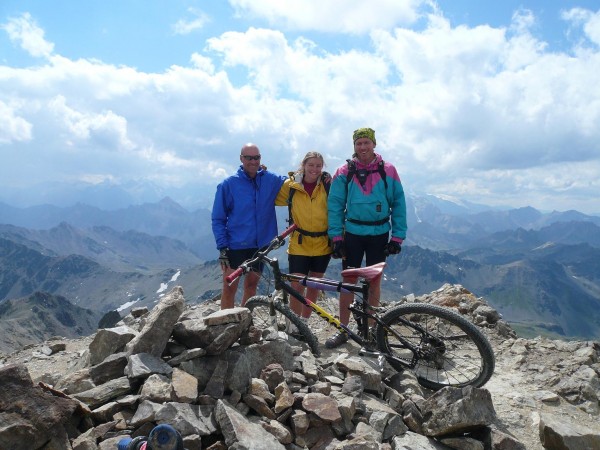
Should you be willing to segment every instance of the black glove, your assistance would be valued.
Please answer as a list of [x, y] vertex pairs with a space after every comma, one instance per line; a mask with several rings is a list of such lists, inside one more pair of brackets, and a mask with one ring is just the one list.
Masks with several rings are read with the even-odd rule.
[[339, 241], [334, 241], [333, 245], [333, 249], [332, 256], [335, 259], [339, 259], [344, 257], [345, 256], [345, 252], [343, 242], [343, 240], [337, 240]]
[[385, 253], [386, 256], [395, 254], [399, 254], [401, 251], [401, 245], [398, 241], [390, 240], [386, 246]]
[[228, 254], [229, 249], [225, 248], [220, 250], [220, 255], [218, 259], [221, 266], [222, 270], [225, 270], [230, 267], [230, 264]]

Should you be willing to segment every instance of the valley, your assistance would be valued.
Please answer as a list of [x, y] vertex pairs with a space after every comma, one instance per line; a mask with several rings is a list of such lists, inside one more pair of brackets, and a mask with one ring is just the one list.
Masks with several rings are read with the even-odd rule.
[[[426, 198], [410, 198], [409, 235], [401, 255], [389, 258], [382, 287], [382, 299], [395, 302], [405, 296], [428, 294], [446, 284], [461, 284], [477, 295], [486, 298], [523, 337], [542, 336], [565, 339], [592, 339], [600, 335], [600, 218], [573, 212], [544, 214], [529, 208], [505, 211], [470, 211]], [[19, 209], [0, 204], [0, 303], [22, 301], [40, 293], [63, 297], [75, 306], [102, 315], [115, 309], [124, 314], [134, 306], [152, 307], [174, 284], [183, 286], [188, 302], [197, 304], [220, 295], [221, 275], [213, 245], [208, 210], [189, 212], [167, 197], [156, 204], [146, 204], [115, 211], [105, 211], [80, 204], [71, 208], [41, 207]], [[340, 261], [332, 260], [326, 276], [337, 277], [341, 268]], [[260, 288], [265, 295], [273, 290], [266, 273]], [[285, 268], [287, 261], [284, 247], [276, 253]], [[15, 319], [7, 312], [0, 309], [0, 322]], [[280, 230], [284, 227], [286, 210], [279, 208]]]

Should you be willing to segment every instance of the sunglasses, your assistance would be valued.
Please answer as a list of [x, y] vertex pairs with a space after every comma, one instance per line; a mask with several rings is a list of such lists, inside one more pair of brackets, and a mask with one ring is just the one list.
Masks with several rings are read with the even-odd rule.
[[261, 155], [241, 155], [244, 159], [248, 161], [255, 160], [257, 161], [261, 159]]

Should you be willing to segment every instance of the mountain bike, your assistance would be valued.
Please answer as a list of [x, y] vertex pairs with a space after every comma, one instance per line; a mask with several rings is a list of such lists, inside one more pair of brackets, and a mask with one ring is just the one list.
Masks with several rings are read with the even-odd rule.
[[[252, 257], [243, 263], [225, 279], [230, 283], [250, 270], [251, 265], [260, 262], [271, 267], [275, 290], [283, 293], [282, 297], [272, 294], [268, 296], [259, 295], [249, 298], [245, 305], [251, 311], [254, 325], [258, 328], [282, 331], [291, 324], [296, 327], [294, 337], [306, 343], [315, 355], [320, 355], [318, 340], [304, 321], [299, 318], [288, 306], [290, 296], [312, 309], [317, 315], [339, 331], [344, 333], [361, 347], [360, 353], [384, 359], [396, 371], [408, 369], [414, 372], [420, 384], [429, 389], [437, 390], [447, 386], [460, 387], [469, 386], [482, 387], [494, 373], [495, 359], [491, 345], [485, 336], [475, 325], [453, 310], [435, 305], [415, 302], [398, 304], [389, 308], [373, 307], [368, 304], [369, 287], [371, 282], [382, 276], [385, 263], [360, 268], [343, 270], [340, 275], [359, 279], [356, 283], [347, 283], [337, 280], [297, 275], [281, 272], [277, 257], [269, 257], [269, 253], [284, 244], [286, 238], [297, 227], [293, 224]], [[317, 304], [307, 299], [289, 285], [294, 280], [303, 285], [326, 291], [355, 293], [354, 300], [349, 308], [356, 324], [355, 328], [341, 323], [335, 316]], [[370, 327], [369, 322], [374, 323], [374, 327]]]

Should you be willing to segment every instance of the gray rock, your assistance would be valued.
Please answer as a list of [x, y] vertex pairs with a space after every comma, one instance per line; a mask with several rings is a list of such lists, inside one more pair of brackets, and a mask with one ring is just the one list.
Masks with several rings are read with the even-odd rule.
[[422, 409], [424, 434], [428, 436], [438, 436], [451, 433], [468, 431], [489, 425], [495, 420], [496, 416], [490, 393], [484, 389], [469, 386], [461, 389], [446, 387], [437, 392], [425, 401]]
[[540, 440], [542, 444], [546, 449], [565, 450], [577, 450], [600, 449], [600, 435], [597, 430], [592, 430], [582, 427], [575, 423], [571, 423], [566, 417], [560, 417], [550, 414], [542, 414], [539, 426]]
[[151, 311], [147, 316], [145, 325], [138, 335], [131, 340], [126, 346], [126, 352], [130, 355], [134, 355], [140, 353], [147, 353], [157, 357], [161, 357], [174, 326], [183, 311], [185, 301], [183, 295], [183, 290], [180, 286], [176, 286], [164, 297], [160, 301]]
[[392, 448], [395, 450], [447, 450], [451, 448], [438, 442], [432, 438], [409, 431], [406, 433], [392, 439]]
[[68, 443], [67, 432], [74, 417], [82, 411], [80, 404], [70, 398], [56, 397], [44, 391], [40, 387], [34, 386], [28, 371], [24, 365], [9, 365], [0, 368], [0, 449], [30, 450], [39, 448], [48, 441]]
[[337, 401], [330, 397], [317, 393], [308, 393], [302, 401], [302, 408], [306, 411], [314, 414], [319, 418], [328, 423], [335, 423], [341, 421], [342, 417], [339, 411]]
[[155, 420], [162, 423], [169, 423], [179, 431], [183, 436], [193, 435], [208, 436], [217, 432], [217, 425], [214, 415], [214, 407], [207, 405], [192, 405], [187, 403], [169, 402], [161, 406], [156, 412], [154, 416]]
[[97, 365], [110, 355], [122, 351], [126, 345], [128, 343], [135, 337], [137, 333], [129, 327], [125, 326], [114, 327], [116, 328], [103, 329], [99, 329], [89, 347], [90, 355], [90, 364]]
[[126, 377], [122, 377], [120, 378], [114, 379], [92, 389], [74, 394], [72, 397], [86, 404], [91, 408], [95, 408], [121, 396], [134, 392], [138, 385], [133, 381]]
[[97, 385], [102, 384], [111, 379], [120, 377], [124, 375], [124, 370], [128, 361], [126, 352], [119, 352], [121, 353], [112, 354], [103, 359], [100, 363], [89, 368], [89, 373], [93, 382]]
[[216, 404], [215, 413], [216, 420], [223, 434], [227, 447], [242, 450], [284, 450], [285, 446], [278, 441], [273, 435], [265, 430], [262, 426], [253, 423], [248, 420], [233, 407], [225, 401], [219, 400]]
[[197, 400], [198, 394], [198, 382], [196, 378], [182, 370], [175, 368], [173, 371], [171, 380], [172, 386], [172, 399], [175, 401], [185, 403], [193, 403]]
[[124, 372], [126, 376], [132, 379], [137, 379], [146, 378], [153, 374], [171, 375], [173, 368], [161, 359], [148, 353], [139, 353], [128, 356], [128, 362], [125, 368]]
[[[94, 336], [95, 356], [103, 359], [90, 367], [85, 349], [70, 359], [63, 350], [48, 356], [34, 348], [25, 355], [35, 368], [60, 357], [67, 372], [46, 373], [36, 378], [62, 388], [72, 398], [88, 403], [94, 410], [89, 412], [83, 403], [73, 400], [75, 412], [53, 426], [44, 439], [44, 450], [79, 450], [114, 449], [121, 433], [147, 435], [157, 423], [171, 423], [182, 433], [187, 449], [198, 450], [210, 444], [212, 449], [275, 448], [328, 450], [377, 448], [382, 450], [444, 448], [507, 450], [522, 450], [527, 447], [509, 433], [530, 427], [532, 418], [541, 435], [525, 436], [532, 449], [545, 440], [549, 449], [596, 445], [600, 432], [598, 426], [567, 422], [544, 414], [538, 424], [536, 410], [552, 408], [562, 412], [571, 407], [566, 416], [580, 417], [583, 410], [596, 417], [599, 407], [600, 343], [564, 342], [544, 338], [522, 339], [498, 332], [500, 320], [493, 324], [494, 312], [462, 287], [447, 285], [432, 294], [414, 299], [452, 307], [473, 319], [480, 316], [486, 334], [491, 332], [502, 369], [512, 364], [493, 387], [494, 400], [503, 381], [511, 389], [516, 378], [527, 378], [535, 386], [529, 391], [499, 392], [505, 399], [501, 418], [496, 416], [489, 392], [484, 389], [445, 389], [435, 393], [423, 390], [410, 370], [394, 374], [389, 367], [379, 367], [374, 359], [359, 359], [353, 351], [331, 352], [329, 357], [315, 358], [310, 351], [276, 335], [272, 341], [258, 335], [249, 340], [251, 326], [236, 337], [249, 316], [245, 307], [221, 312], [214, 303], [194, 305], [178, 316], [178, 301], [183, 305], [182, 291], [176, 289], [151, 312], [136, 319], [130, 314], [122, 320], [147, 333], [128, 349], [151, 347], [145, 340], [162, 340], [166, 352], [107, 353], [106, 349], [121, 345], [119, 332], [103, 330]], [[28, 418], [12, 408], [2, 383], [0, 393], [5, 399], [0, 410], [0, 440], [15, 432], [14, 426], [30, 426]], [[54, 402], [66, 395], [42, 384], [46, 399]], [[34, 393], [29, 400], [42, 409], [44, 404]], [[160, 316], [171, 326], [158, 327]], [[37, 390], [28, 379], [27, 388]], [[506, 402], [510, 402], [512, 410], [506, 412]], [[0, 356], [0, 365], [9, 358]]]
[[140, 398], [142, 401], [147, 400], [158, 403], [170, 401], [172, 388], [170, 379], [164, 375], [156, 374], [152, 374], [145, 380], [140, 393]]

